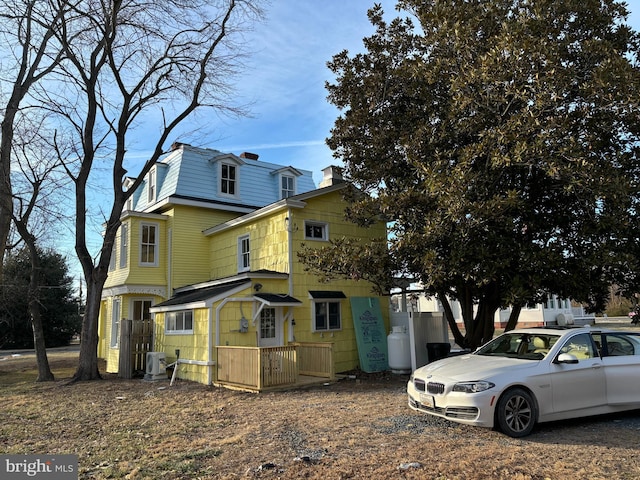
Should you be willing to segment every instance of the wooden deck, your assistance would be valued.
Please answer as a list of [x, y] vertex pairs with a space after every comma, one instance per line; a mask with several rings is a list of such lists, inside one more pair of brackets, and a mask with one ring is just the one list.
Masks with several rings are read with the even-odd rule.
[[217, 355], [217, 373], [214, 384], [228, 388], [246, 391], [256, 392], [293, 389], [333, 382], [336, 379], [333, 360], [333, 343], [295, 343], [279, 347], [243, 347], [221, 346], [216, 347]]

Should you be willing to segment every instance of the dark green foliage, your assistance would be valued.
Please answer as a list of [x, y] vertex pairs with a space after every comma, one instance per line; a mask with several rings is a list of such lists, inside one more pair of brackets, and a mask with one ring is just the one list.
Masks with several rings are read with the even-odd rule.
[[[42, 266], [40, 282], [42, 286], [37, 295], [42, 311], [42, 320], [46, 347], [52, 347], [68, 345], [72, 337], [80, 331], [81, 319], [78, 312], [78, 300], [73, 290], [73, 280], [69, 275], [65, 258], [55, 252], [47, 251], [40, 251]], [[28, 289], [31, 265], [27, 250], [21, 250], [13, 254], [9, 254], [4, 264], [4, 282], [0, 290], [0, 348], [33, 348], [33, 333], [28, 308]]]
[[631, 292], [638, 287], [637, 264], [640, 114], [640, 70], [638, 66], [638, 35], [623, 23], [626, 12], [623, 4], [610, 0], [408, 0], [399, 2], [408, 17], [387, 23], [379, 6], [369, 12], [377, 33], [365, 40], [366, 53], [350, 56], [348, 52], [337, 54], [329, 64], [337, 80], [328, 86], [329, 101], [342, 110], [327, 142], [345, 163], [345, 177], [369, 195], [352, 202], [348, 213], [355, 222], [362, 222], [376, 213], [392, 219], [390, 254], [405, 272], [419, 279], [430, 293], [437, 294], [447, 309], [447, 297], [460, 301], [465, 323], [465, 337], [453, 326], [457, 344], [472, 348], [493, 336], [493, 316], [498, 308], [513, 305], [515, 312], [528, 303], [543, 301], [549, 293], [570, 297], [602, 312], [607, 299], [609, 285], [615, 282]]

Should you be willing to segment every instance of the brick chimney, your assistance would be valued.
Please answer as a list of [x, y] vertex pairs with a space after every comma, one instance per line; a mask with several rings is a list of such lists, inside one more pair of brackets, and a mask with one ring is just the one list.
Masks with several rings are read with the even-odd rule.
[[190, 145], [185, 143], [179, 142], [175, 141], [177, 142], [172, 143], [172, 144], [170, 147], [170, 151], [174, 151], [179, 149], [183, 147], [184, 146], [190, 146]]
[[239, 155], [240, 158], [251, 160], [258, 160], [259, 156], [258, 154], [248, 152], [244, 152]]
[[344, 182], [341, 172], [340, 168], [336, 166], [330, 166], [322, 169], [323, 175], [323, 179], [319, 184], [319, 188], [323, 188], [329, 186], [335, 185]]

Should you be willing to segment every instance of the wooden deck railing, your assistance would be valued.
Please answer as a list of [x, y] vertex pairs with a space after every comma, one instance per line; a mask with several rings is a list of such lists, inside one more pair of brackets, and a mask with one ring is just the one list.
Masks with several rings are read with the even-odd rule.
[[217, 383], [226, 386], [257, 391], [273, 388], [292, 387], [298, 385], [299, 375], [304, 375], [335, 379], [332, 344], [324, 343], [297, 343], [279, 347], [251, 347], [217, 346]]
[[331, 379], [335, 379], [335, 371], [333, 359], [333, 343], [319, 343], [294, 343], [293, 345], [297, 348], [298, 368], [301, 375], [317, 376]]

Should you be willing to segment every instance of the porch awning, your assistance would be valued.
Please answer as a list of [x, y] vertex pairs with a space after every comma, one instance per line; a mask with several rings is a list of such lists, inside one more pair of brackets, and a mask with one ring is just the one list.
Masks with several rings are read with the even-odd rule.
[[311, 298], [316, 299], [342, 299], [347, 298], [345, 294], [341, 291], [309, 291]]
[[288, 306], [293, 307], [301, 305], [303, 303], [301, 301], [289, 295], [285, 294], [258, 293], [254, 294], [254, 299], [260, 302], [265, 305], [270, 306]]
[[246, 280], [240, 280], [219, 285], [191, 290], [179, 293], [167, 300], [151, 307], [151, 313], [174, 310], [178, 307], [183, 308], [204, 307], [208, 303], [225, 297], [238, 289], [246, 288], [250, 286], [250, 282]]

